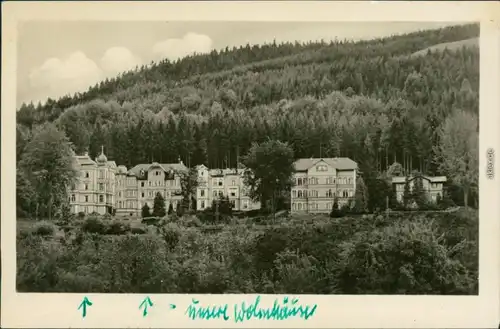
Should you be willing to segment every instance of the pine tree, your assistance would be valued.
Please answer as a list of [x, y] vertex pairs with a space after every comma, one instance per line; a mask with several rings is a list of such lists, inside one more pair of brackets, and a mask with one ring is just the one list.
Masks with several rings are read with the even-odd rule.
[[367, 211], [368, 205], [368, 190], [366, 186], [362, 177], [358, 177], [356, 181], [356, 185], [355, 196], [353, 211], [356, 213], [363, 213]]
[[427, 196], [425, 190], [424, 192], [422, 176], [417, 175], [414, 179], [413, 187], [412, 192], [412, 198], [420, 209], [423, 209], [427, 204]]
[[184, 213], [184, 210], [180, 202], [178, 204], [177, 202], [176, 213], [178, 217], [182, 217]]
[[412, 202], [412, 198], [411, 193], [409, 181], [407, 176], [406, 178], [404, 187], [403, 200], [403, 205], [405, 209], [406, 209], [410, 206]]
[[165, 201], [162, 195], [158, 192], [155, 197], [154, 199], [153, 212], [153, 216], [158, 217], [163, 217], [166, 215], [165, 206]]
[[147, 203], [145, 203], [141, 210], [141, 216], [144, 218], [150, 217], [151, 216], [150, 209]]

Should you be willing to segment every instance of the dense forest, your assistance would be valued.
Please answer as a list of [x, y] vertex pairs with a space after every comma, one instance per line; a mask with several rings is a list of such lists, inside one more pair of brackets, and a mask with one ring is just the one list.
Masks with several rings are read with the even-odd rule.
[[394, 162], [401, 163], [405, 174], [415, 170], [431, 175], [447, 174], [439, 164], [440, 133], [446, 121], [460, 112], [458, 123], [478, 127], [479, 48], [472, 47], [430, 52], [416, 56], [412, 54], [437, 44], [475, 38], [479, 33], [479, 25], [463, 25], [359, 42], [351, 41], [272, 44], [234, 48], [184, 58], [175, 62], [163, 61], [139, 68], [93, 86], [86, 92], [51, 100], [42, 105], [23, 104], [17, 113], [17, 160], [22, 159], [24, 146], [30, 141], [33, 128], [52, 121], [66, 134], [78, 154], [88, 151], [95, 158], [103, 144], [108, 158], [128, 167], [145, 162], [175, 162], [180, 157], [189, 167], [202, 163], [211, 167], [235, 167], [240, 155], [245, 155], [253, 143], [273, 139], [285, 142], [292, 146], [295, 158], [347, 156], [358, 162], [362, 172], [368, 175], [385, 171]]

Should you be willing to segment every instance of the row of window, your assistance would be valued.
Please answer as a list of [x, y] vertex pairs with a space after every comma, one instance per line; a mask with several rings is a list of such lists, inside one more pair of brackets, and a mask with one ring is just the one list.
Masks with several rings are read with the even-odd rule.
[[[98, 183], [98, 190], [100, 191], [104, 191], [106, 187], [106, 190], [111, 190], [112, 188], [111, 184]], [[86, 183], [83, 184], [83, 189], [85, 190], [89, 190], [90, 185]], [[72, 186], [73, 189], [75, 189], [75, 186]]]
[[318, 177], [313, 177], [309, 178], [296, 178], [295, 181], [295, 185], [299, 186], [304, 185], [310, 185], [327, 184], [325, 185], [344, 184], [344, 185], [348, 184], [352, 185], [354, 183], [354, 179], [351, 177], [326, 177], [326, 180], [319, 179]]
[[[224, 179], [222, 178], [216, 178], [212, 179], [212, 185], [215, 186], [223, 186], [224, 184]], [[234, 186], [236, 185], [236, 180], [233, 179], [231, 182], [231, 185]]]
[[[173, 186], [177, 186], [181, 183], [177, 180], [156, 180], [154, 181], [148, 181], [148, 186], [151, 187]], [[128, 185], [131, 186], [137, 185], [135, 180], [127, 180]], [[118, 180], [117, 182], [118, 186], [122, 186], [123, 185], [123, 181], [122, 180]], [[145, 187], [146, 183], [142, 180], [140, 184], [141, 187]]]
[[[108, 172], [105, 170], [98, 170], [97, 173], [99, 179], [112, 178], [114, 178], [114, 173], [112, 172]], [[86, 178], [90, 178], [90, 172], [86, 171], [83, 173], [83, 177]]]
[[[441, 184], [439, 183], [431, 183], [429, 184], [431, 189], [435, 189], [442, 188]], [[404, 183], [400, 184], [397, 184], [396, 186], [396, 190], [400, 191], [404, 191], [405, 185]], [[410, 183], [409, 185], [410, 189], [411, 190], [413, 186], [414, 185]], [[425, 189], [425, 186], [424, 187]]]
[[354, 196], [354, 190], [349, 190], [347, 189], [339, 191], [332, 191], [332, 189], [330, 189], [321, 194], [316, 190], [293, 190], [292, 193], [292, 197], [294, 198], [319, 197], [323, 197], [332, 198], [336, 196], [340, 196], [345, 198]]
[[[92, 202], [94, 201], [89, 201], [90, 199], [88, 195], [84, 195], [82, 201], [88, 203], [88, 202]], [[106, 199], [104, 195], [99, 195], [98, 198], [99, 201], [97, 201], [102, 203], [105, 202], [105, 198]], [[74, 194], [72, 194], [70, 198], [70, 202], [76, 202], [76, 195]], [[107, 197], [108, 201], [112, 200], [112, 197]]]
[[304, 203], [299, 202], [295, 203], [292, 203], [292, 210], [324, 210], [329, 211], [333, 208], [333, 203]]

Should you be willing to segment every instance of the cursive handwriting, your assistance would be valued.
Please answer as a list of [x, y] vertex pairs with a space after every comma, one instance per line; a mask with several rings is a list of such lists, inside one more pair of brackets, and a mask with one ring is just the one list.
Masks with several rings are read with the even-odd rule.
[[[285, 320], [290, 318], [297, 317], [307, 320], [314, 315], [317, 309], [317, 305], [300, 305], [298, 298], [289, 299], [288, 297], [284, 297], [282, 301], [275, 299], [272, 307], [265, 307], [261, 306], [261, 297], [257, 296], [253, 302], [249, 304], [243, 303], [234, 305], [234, 315], [233, 319], [236, 323], [251, 319], [266, 320]], [[223, 304], [216, 306], [201, 306], [198, 300], [193, 299], [191, 304], [187, 308], [185, 313], [191, 320], [202, 319], [204, 320], [219, 319], [226, 321], [230, 319], [227, 313], [228, 309], [228, 304]]]
[[204, 307], [200, 305], [198, 300], [192, 299], [192, 303], [188, 307], [185, 314], [188, 314], [188, 317], [193, 320], [198, 319], [210, 320], [211, 319], [219, 319], [222, 317], [225, 321], [229, 320], [229, 316], [227, 314], [228, 306], [227, 304], [218, 306], [212, 306]]

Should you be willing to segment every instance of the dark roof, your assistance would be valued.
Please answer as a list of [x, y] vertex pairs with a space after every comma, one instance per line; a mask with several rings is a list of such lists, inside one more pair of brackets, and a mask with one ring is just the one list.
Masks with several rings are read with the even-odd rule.
[[323, 161], [327, 163], [333, 167], [339, 170], [353, 170], [358, 168], [357, 163], [349, 158], [342, 157], [344, 158], [305, 158], [299, 159], [294, 163], [296, 171], [306, 171], [312, 167], [319, 162]]
[[133, 175], [138, 177], [142, 177], [140, 173], [142, 169], [146, 172], [152, 167], [158, 167], [162, 169], [162, 170], [166, 172], [171, 170], [175, 172], [179, 172], [188, 171], [188, 169], [185, 165], [181, 163], [165, 164], [154, 163], [152, 164], [139, 164], [130, 169], [128, 172], [129, 175]]

